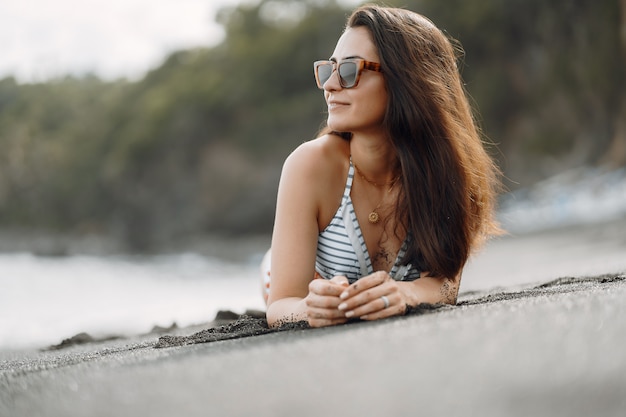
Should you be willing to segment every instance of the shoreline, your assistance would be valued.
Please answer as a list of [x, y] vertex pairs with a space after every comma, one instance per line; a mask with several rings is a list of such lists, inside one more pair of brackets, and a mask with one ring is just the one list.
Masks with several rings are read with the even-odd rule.
[[[247, 310], [241, 314], [228, 310], [220, 310], [213, 320], [182, 327], [178, 327], [174, 322], [170, 327], [155, 326], [148, 332], [135, 335], [109, 335], [98, 337], [82, 332], [64, 339], [59, 343], [36, 349], [13, 349], [12, 352], [29, 351], [47, 352], [63, 350], [82, 345], [94, 348], [112, 341], [122, 343], [126, 341], [131, 343], [137, 339], [156, 339], [153, 348], [164, 348], [236, 339], [292, 330], [303, 330], [309, 328], [305, 322], [289, 323], [277, 329], [268, 329], [264, 311], [256, 310]], [[442, 311], [463, 307], [537, 297], [554, 294], [584, 291], [594, 287], [613, 284], [626, 285], [626, 270], [597, 276], [563, 277], [541, 283], [524, 286], [524, 288], [508, 289], [495, 288], [490, 291], [471, 291], [460, 293], [456, 305], [433, 304], [422, 304], [410, 308], [406, 315], [413, 316], [438, 313]], [[0, 371], [7, 365], [2, 364]], [[360, 321], [356, 320], [346, 325]]]
[[[479, 253], [472, 257], [465, 268], [460, 290], [460, 301], [467, 294], [505, 289], [517, 290], [564, 276], [598, 275], [608, 271], [617, 272], [626, 271], [626, 238], [624, 234], [626, 219], [613, 220], [601, 225], [594, 224], [524, 235], [506, 236], [491, 240]], [[88, 323], [74, 327], [68, 332], [54, 332], [47, 339], [49, 344], [59, 344], [65, 339], [80, 336], [75, 340], [85, 340], [134, 337], [141, 332], [149, 333], [152, 327], [167, 327], [175, 323], [185, 326], [203, 325], [210, 321], [217, 311], [230, 309], [241, 313], [246, 309], [262, 307], [247, 302], [242, 305], [225, 302], [206, 315], [193, 320], [187, 320], [151, 315], [144, 317], [145, 325], [123, 330], [110, 325], [105, 329], [100, 329], [96, 326], [90, 327]], [[217, 260], [244, 264], [252, 272], [260, 262], [260, 256], [269, 243], [267, 235], [246, 241], [207, 239], [195, 242], [180, 250], [201, 252]], [[24, 346], [8, 343], [1, 351], [46, 347], [41, 345]], [[197, 288], [212, 294], [215, 288], [210, 280]], [[136, 308], [141, 302], [139, 291], [132, 302], [124, 308]], [[186, 295], [198, 303], [203, 299], [197, 290]], [[242, 290], [249, 288], [255, 295], [257, 286], [254, 279]], [[157, 259], [158, 255], [153, 260], [149, 256], [134, 258], [148, 264]], [[185, 302], [185, 293], [180, 293], [180, 302]], [[11, 333], [5, 333], [7, 343], [11, 339]], [[72, 299], [66, 298], [64, 302], [71, 303]], [[44, 308], [55, 308], [51, 303]], [[82, 280], [73, 280], [74, 285]], [[42, 308], [34, 305], [30, 309]], [[36, 319], [38, 315], [28, 315]], [[79, 335], [85, 331], [88, 335]], [[107, 297], [116, 295], [112, 292]], [[112, 282], [113, 286], [120, 284]]]
[[[524, 235], [510, 235], [493, 239], [479, 252], [471, 257], [464, 270], [460, 291], [460, 299], [467, 293], [505, 288], [512, 289], [523, 288], [563, 276], [597, 275], [609, 271], [615, 272], [626, 271], [626, 218], [607, 222], [603, 224], [588, 224]], [[245, 241], [237, 240], [202, 239], [177, 249], [184, 252], [197, 253], [218, 260], [243, 265], [252, 271], [259, 263], [262, 252], [269, 244], [269, 236], [258, 236]], [[178, 320], [175, 316], [170, 319], [153, 317], [152, 321], [147, 320], [142, 328], [129, 331], [109, 326], [105, 331], [88, 326], [75, 326], [71, 331], [52, 334], [56, 338], [48, 338], [51, 345], [84, 332], [96, 338], [135, 336], [138, 331], [149, 333], [151, 327], [166, 326], [176, 323], [186, 326], [208, 323], [217, 311], [231, 309], [240, 313], [249, 308], [262, 308], [256, 304], [238, 305], [223, 303], [207, 316], [193, 320]], [[152, 261], [150, 255], [134, 257], [130, 255], [129, 260], [138, 260], [143, 263]], [[212, 284], [208, 280], [202, 291], [210, 291]], [[256, 280], [249, 284], [256, 290]], [[21, 349], [19, 345], [10, 350]], [[161, 255], [154, 255], [155, 261]], [[124, 259], [129, 255], [119, 255]], [[8, 345], [0, 350], [8, 350]], [[8, 341], [11, 334], [6, 334]]]
[[[203, 417], [210, 410], [213, 415], [329, 415], [340, 412], [346, 416], [445, 413], [453, 415], [510, 416], [544, 415], [556, 416], [621, 415], [626, 404], [626, 353], [620, 348], [626, 329], [624, 298], [626, 294], [626, 273], [613, 273], [600, 276], [559, 278], [522, 289], [501, 289], [463, 294], [456, 306], [417, 310], [406, 316], [374, 322], [356, 322], [324, 329], [293, 328], [247, 335], [240, 324], [260, 319], [244, 318], [221, 327], [223, 338], [208, 340], [206, 329], [177, 329], [168, 335], [181, 338], [173, 346], [157, 348], [160, 340], [156, 335], [70, 346], [59, 350], [28, 352], [9, 358], [0, 355], [0, 415], [15, 416], [151, 415], [159, 417], [176, 413]], [[338, 392], [358, 392], [361, 400], [345, 403], [345, 395], [331, 395]], [[319, 401], [320, 381], [324, 381], [325, 401]]]
[[[313, 330], [304, 322], [289, 323], [276, 329], [268, 329], [264, 311], [256, 310], [247, 310], [243, 313], [238, 313], [228, 310], [220, 310], [213, 320], [181, 327], [174, 323], [170, 326], [164, 327], [156, 325], [148, 332], [134, 335], [113, 334], [102, 336], [95, 336], [82, 332], [63, 339], [60, 343], [34, 348], [0, 350], [0, 372], [11, 370], [11, 362], [5, 356], [44, 354], [51, 352], [69, 350], [78, 347], [96, 351], [100, 349], [107, 350], [107, 344], [134, 345], [138, 341], [142, 341], [147, 346], [160, 349], [252, 337], [265, 334], [285, 332], [296, 330]], [[577, 293], [612, 285], [626, 286], [626, 270], [594, 276], [582, 276], [578, 277], [566, 276], [540, 283], [535, 283], [508, 289], [499, 287], [484, 291], [468, 291], [459, 294], [456, 305], [434, 304], [422, 304], [410, 308], [404, 317], [434, 314], [470, 306], [477, 306], [523, 299], [529, 299], [557, 294]], [[355, 324], [377, 323], [353, 320], [343, 325], [334, 326], [334, 328], [348, 327]], [[394, 317], [378, 322], [382, 323], [403, 317]]]

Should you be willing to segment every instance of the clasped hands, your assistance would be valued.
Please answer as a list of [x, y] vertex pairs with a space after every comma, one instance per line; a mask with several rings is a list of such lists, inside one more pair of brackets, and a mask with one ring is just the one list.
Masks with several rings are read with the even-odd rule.
[[350, 319], [357, 318], [364, 320], [375, 320], [392, 316], [406, 314], [406, 305], [405, 298], [400, 290], [397, 282], [391, 278], [387, 272], [379, 271], [361, 278], [351, 285], [345, 276], [336, 276], [330, 280], [322, 279], [313, 279], [309, 285], [309, 292], [305, 300], [308, 323], [312, 327], [322, 327], [345, 323]]

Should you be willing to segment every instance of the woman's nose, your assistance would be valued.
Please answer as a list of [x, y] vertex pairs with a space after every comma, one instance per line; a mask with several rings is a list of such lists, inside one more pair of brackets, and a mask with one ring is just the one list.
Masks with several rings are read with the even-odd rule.
[[324, 90], [328, 91], [332, 91], [337, 90], [342, 88], [340, 83], [339, 80], [338, 70], [336, 67], [331, 74], [329, 78], [323, 85]]

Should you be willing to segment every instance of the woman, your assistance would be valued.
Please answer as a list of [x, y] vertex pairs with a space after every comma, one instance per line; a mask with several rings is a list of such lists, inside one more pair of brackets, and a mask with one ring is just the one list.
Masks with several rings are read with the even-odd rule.
[[271, 288], [266, 316], [271, 327], [287, 321], [307, 320], [312, 327], [335, 325], [351, 319], [373, 320], [405, 314], [407, 307], [423, 303], [455, 303], [463, 267], [471, 251], [488, 235], [499, 232], [493, 217], [497, 170], [484, 149], [457, 69], [455, 51], [449, 40], [427, 18], [407, 10], [369, 5], [359, 8], [351, 15], [330, 59], [314, 63], [316, 82], [323, 91], [328, 108], [327, 127], [321, 136], [298, 147], [286, 160], [280, 180], [271, 255]]

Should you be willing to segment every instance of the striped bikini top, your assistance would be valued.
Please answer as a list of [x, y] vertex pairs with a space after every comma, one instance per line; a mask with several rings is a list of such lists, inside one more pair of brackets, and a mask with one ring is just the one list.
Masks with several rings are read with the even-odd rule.
[[[355, 169], [350, 159], [349, 171], [341, 204], [331, 222], [318, 236], [317, 252], [315, 266], [317, 274], [326, 279], [330, 279], [338, 275], [345, 275], [351, 284], [361, 277], [374, 273], [373, 267], [361, 229], [357, 219], [350, 195]], [[412, 281], [420, 277], [420, 271], [410, 265], [401, 265], [401, 261], [406, 252], [409, 236], [407, 236], [400, 249], [390, 273], [391, 277], [398, 281]]]

